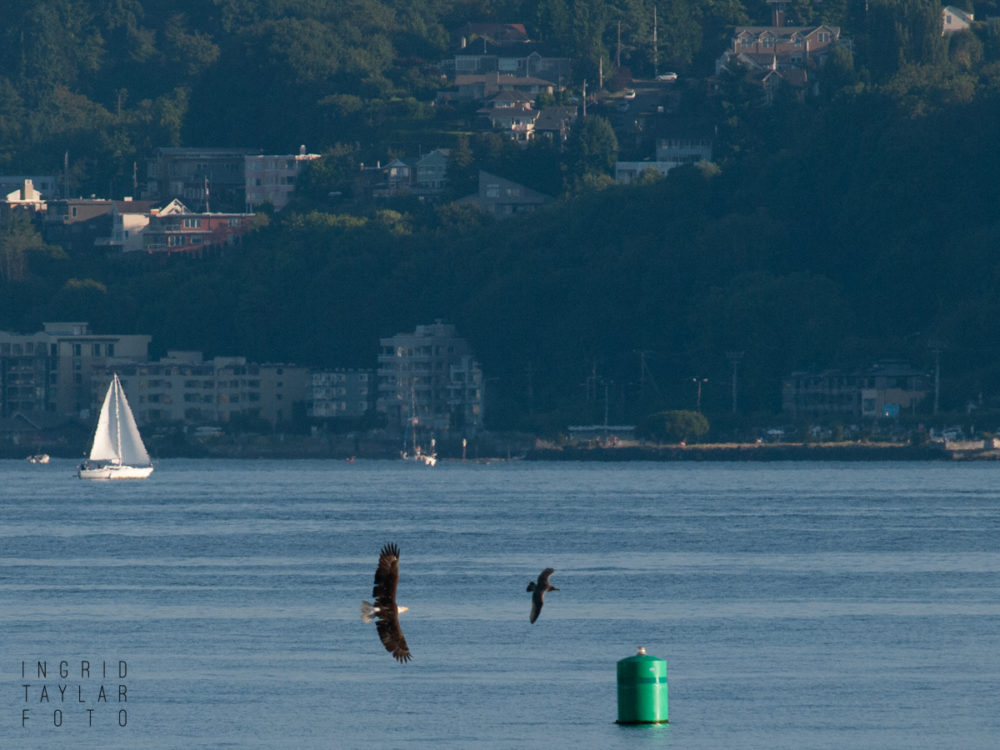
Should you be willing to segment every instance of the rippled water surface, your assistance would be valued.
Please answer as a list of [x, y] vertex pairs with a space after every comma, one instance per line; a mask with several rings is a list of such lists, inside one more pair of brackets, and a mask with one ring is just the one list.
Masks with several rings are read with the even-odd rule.
[[[148, 481], [112, 483], [79, 481], [69, 461], [44, 466], [0, 460], [0, 748], [150, 748], [663, 748], [686, 749], [955, 748], [993, 750], [1000, 728], [1000, 464], [628, 464], [440, 463], [435, 469], [377, 461], [162, 461]], [[640, 646], [668, 661], [670, 725], [643, 728], [617, 726], [615, 664]], [[360, 600], [369, 596], [378, 549], [390, 540], [402, 547], [399, 602], [412, 608], [401, 619], [414, 659], [397, 665], [359, 615]], [[542, 616], [530, 626], [526, 583], [549, 565], [557, 570]]]

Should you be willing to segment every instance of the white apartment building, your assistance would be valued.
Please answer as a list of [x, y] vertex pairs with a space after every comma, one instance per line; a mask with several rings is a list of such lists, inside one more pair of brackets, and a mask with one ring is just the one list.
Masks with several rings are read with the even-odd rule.
[[374, 405], [374, 373], [369, 370], [338, 369], [330, 371], [314, 371], [311, 375], [311, 393], [309, 411], [309, 416], [318, 419], [340, 418], [345, 419], [357, 419], [363, 417]]
[[308, 154], [303, 144], [297, 155], [248, 155], [244, 157], [245, 192], [246, 196], [246, 213], [254, 213], [263, 203], [270, 202], [275, 210], [279, 210], [288, 204], [294, 192], [298, 178], [309, 162], [320, 158], [320, 154]]
[[244, 357], [216, 357], [208, 361], [197, 351], [169, 351], [166, 357], [156, 362], [116, 362], [91, 377], [91, 401], [96, 409], [100, 404], [112, 372], [117, 371], [138, 424], [175, 423], [223, 425], [237, 418], [264, 420], [273, 428], [294, 418], [296, 409], [304, 409], [308, 396], [308, 369], [292, 365], [248, 363]]
[[457, 336], [453, 325], [438, 321], [430, 325], [418, 325], [413, 333], [402, 333], [381, 340], [378, 359], [377, 410], [386, 414], [388, 427], [401, 430], [414, 420], [423, 429], [439, 434], [451, 431], [463, 435], [474, 434], [483, 428], [484, 382], [482, 372], [467, 341]]
[[102, 368], [110, 361], [141, 361], [148, 358], [150, 335], [102, 334], [91, 333], [87, 322], [48, 322], [43, 324], [43, 331], [27, 334], [0, 331], [0, 416], [9, 416], [16, 413], [46, 412], [68, 417], [87, 416], [90, 405], [90, 377], [95, 368]]

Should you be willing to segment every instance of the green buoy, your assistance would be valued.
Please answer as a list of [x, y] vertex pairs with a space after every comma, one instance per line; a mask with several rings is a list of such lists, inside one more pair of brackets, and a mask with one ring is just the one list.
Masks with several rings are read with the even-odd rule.
[[655, 724], [668, 722], [668, 701], [667, 664], [666, 660], [646, 654], [645, 647], [639, 647], [636, 655], [617, 661], [618, 716], [617, 724]]

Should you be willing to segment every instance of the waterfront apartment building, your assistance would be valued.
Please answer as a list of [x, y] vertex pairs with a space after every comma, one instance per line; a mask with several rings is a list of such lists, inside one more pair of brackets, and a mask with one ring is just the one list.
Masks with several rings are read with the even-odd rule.
[[386, 414], [388, 428], [401, 430], [414, 422], [432, 433], [441, 434], [449, 432], [458, 435], [472, 435], [483, 428], [484, 385], [482, 372], [467, 341], [457, 335], [453, 325], [438, 321], [430, 325], [418, 325], [413, 333], [402, 333], [380, 340], [377, 380], [377, 411]]
[[304, 414], [308, 393], [308, 369], [292, 365], [248, 363], [244, 357], [217, 357], [206, 361], [199, 351], [169, 351], [167, 356], [155, 362], [148, 361], [116, 363], [92, 374], [90, 382], [90, 399], [95, 409], [100, 405], [112, 373], [117, 372], [139, 425], [166, 424], [223, 425], [236, 419], [261, 420], [274, 429]]
[[330, 371], [314, 371], [311, 375], [311, 394], [308, 413], [310, 418], [321, 420], [332, 419], [353, 420], [362, 418], [375, 407], [374, 372], [370, 370], [338, 369]]
[[931, 378], [927, 373], [903, 363], [887, 361], [863, 369], [847, 371], [833, 369], [819, 372], [798, 371], [783, 379], [782, 396], [783, 412], [797, 418], [820, 418], [830, 416], [845, 416], [869, 418], [895, 417], [902, 413], [914, 413], [920, 405], [932, 392]]
[[70, 418], [88, 417], [91, 405], [90, 378], [95, 368], [103, 368], [111, 361], [141, 361], [147, 359], [151, 335], [93, 334], [87, 322], [51, 322], [43, 324], [43, 331], [27, 334], [0, 331], [0, 416], [7, 417], [16, 414], [48, 413]]

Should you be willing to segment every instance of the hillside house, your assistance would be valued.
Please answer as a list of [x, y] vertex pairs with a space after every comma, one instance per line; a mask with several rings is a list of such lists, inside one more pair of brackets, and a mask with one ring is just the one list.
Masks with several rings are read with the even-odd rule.
[[404, 194], [430, 197], [442, 192], [447, 185], [447, 168], [450, 149], [436, 149], [419, 157], [395, 158], [386, 164], [378, 163], [374, 168], [363, 168], [368, 174], [367, 181], [372, 197], [381, 198]]
[[146, 161], [146, 186], [141, 198], [162, 203], [176, 198], [205, 212], [211, 210], [235, 211], [243, 210], [246, 204], [246, 157], [261, 155], [260, 149], [224, 148], [197, 148], [166, 147], [156, 149], [154, 156]]
[[142, 249], [148, 253], [202, 253], [206, 251], [236, 244], [242, 235], [251, 228], [254, 214], [191, 212], [181, 201], [175, 200], [162, 209], [151, 211], [148, 224], [142, 233]]
[[51, 200], [46, 201], [44, 211], [40, 212], [41, 222], [40, 231], [43, 238], [47, 243], [59, 245], [69, 252], [82, 254], [93, 251], [101, 239], [111, 235], [111, 213], [114, 203], [111, 199], [86, 198]]
[[12, 192], [22, 190], [26, 182], [30, 181], [33, 189], [49, 199], [60, 197], [60, 183], [57, 177], [49, 175], [36, 175], [0, 175], [0, 195], [8, 195]]
[[538, 192], [517, 183], [480, 170], [479, 176], [478, 193], [461, 199], [459, 203], [471, 203], [476, 205], [482, 210], [498, 218], [504, 218], [518, 214], [533, 212], [540, 206], [553, 201], [551, 197]]
[[942, 10], [942, 36], [947, 36], [952, 34], [970, 30], [974, 22], [974, 13], [957, 8], [953, 6], [945, 6]]
[[525, 143], [532, 138], [535, 125], [539, 112], [532, 107], [533, 97], [517, 91], [503, 91], [490, 98], [487, 106], [478, 110], [477, 114], [483, 122], [493, 129], [503, 131], [510, 135], [516, 142]]
[[523, 24], [469, 24], [464, 26], [453, 34], [456, 50], [452, 58], [442, 63], [440, 68], [447, 77], [454, 79], [462, 75], [475, 75], [497, 73], [519, 77], [533, 77], [557, 84], [569, 79], [572, 71], [572, 59], [549, 54], [544, 45], [531, 42]]
[[430, 152], [419, 157], [415, 165], [415, 176], [414, 191], [421, 194], [433, 194], [442, 191], [447, 185], [447, 171], [450, 149], [435, 149]]
[[618, 161], [615, 166], [615, 180], [622, 184], [630, 184], [638, 179], [645, 170], [652, 169], [665, 175], [674, 168], [685, 165], [711, 161], [713, 153], [713, 137], [698, 131], [679, 131], [667, 135], [663, 135], [657, 138], [654, 159], [634, 162]]
[[716, 61], [716, 75], [737, 65], [760, 77], [762, 85], [774, 85], [776, 80], [775, 73], [784, 79], [786, 70], [805, 70], [823, 65], [833, 46], [840, 43], [840, 28], [823, 24], [816, 26], [784, 26], [784, 14], [778, 2], [773, 13], [772, 26], [738, 26], [734, 28], [729, 47]]
[[42, 193], [35, 188], [33, 180], [29, 178], [25, 178], [24, 182], [16, 189], [10, 192], [5, 195], [4, 203], [8, 210], [19, 209], [27, 209], [31, 211], [36, 211], [43, 210], [45, 203]]
[[110, 234], [105, 237], [100, 237], [94, 242], [98, 246], [102, 246], [118, 252], [133, 252], [142, 250], [144, 246], [142, 233], [149, 224], [150, 215], [156, 205], [149, 201], [134, 201], [130, 199], [122, 201], [113, 201], [109, 215], [110, 221]]
[[533, 133], [535, 137], [546, 137], [556, 144], [565, 144], [572, 128], [578, 117], [579, 111], [577, 106], [552, 105], [541, 109], [534, 123]]
[[495, 73], [490, 74], [458, 75], [455, 79], [455, 89], [443, 97], [455, 101], [485, 101], [501, 92], [515, 92], [529, 96], [532, 101], [542, 93], [553, 94], [556, 88], [551, 82], [532, 77], [520, 77]]
[[245, 211], [252, 214], [265, 203], [270, 203], [276, 212], [287, 206], [292, 197], [299, 177], [312, 161], [319, 159], [321, 155], [307, 153], [304, 144], [296, 155], [246, 155], [244, 159]]

